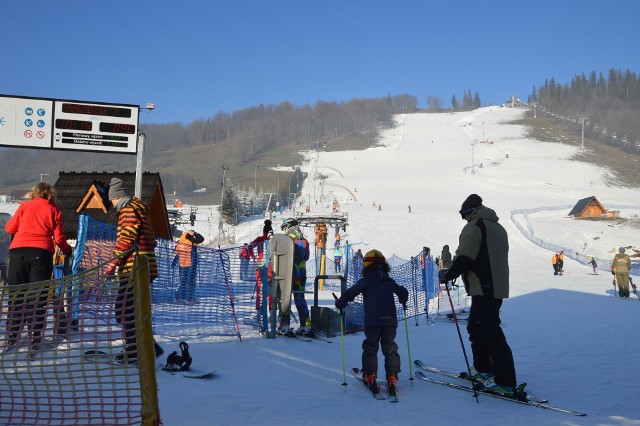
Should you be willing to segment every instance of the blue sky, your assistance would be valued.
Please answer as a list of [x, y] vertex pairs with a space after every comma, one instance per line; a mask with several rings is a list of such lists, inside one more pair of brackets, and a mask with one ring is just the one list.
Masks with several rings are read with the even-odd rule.
[[141, 123], [191, 122], [196, 119], [212, 117], [219, 111], [228, 112], [260, 104], [276, 104], [287, 101], [295, 105], [313, 104], [318, 100], [343, 102], [353, 98], [368, 98], [408, 93], [416, 96], [423, 107], [427, 96], [439, 96], [448, 104], [454, 94], [460, 99], [467, 88], [478, 92], [484, 104], [499, 104], [512, 94], [527, 99], [534, 85], [539, 86], [551, 75], [564, 84], [577, 73], [606, 72], [611, 68], [640, 72], [640, 2], [629, 0], [610, 2], [583, 0], [526, 2], [522, 1], [332, 1], [141, 1], [33, 0], [28, 2], [0, 1], [0, 94], [143, 105], [148, 102], [156, 103], [156, 111], [141, 114]]

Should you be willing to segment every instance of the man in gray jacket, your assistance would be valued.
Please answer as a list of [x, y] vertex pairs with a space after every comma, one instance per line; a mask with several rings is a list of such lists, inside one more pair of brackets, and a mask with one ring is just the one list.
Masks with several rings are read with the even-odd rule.
[[516, 387], [516, 377], [513, 356], [500, 325], [499, 312], [503, 299], [509, 297], [508, 237], [506, 231], [499, 223], [495, 211], [482, 205], [482, 198], [476, 194], [471, 194], [464, 202], [459, 213], [467, 223], [462, 230], [459, 239], [459, 245], [455, 253], [450, 269], [441, 271], [440, 282], [445, 283], [461, 276], [467, 292], [471, 297], [472, 301], [467, 328], [472, 349], [474, 370], [472, 374], [475, 381], [482, 381], [487, 390], [513, 397]]

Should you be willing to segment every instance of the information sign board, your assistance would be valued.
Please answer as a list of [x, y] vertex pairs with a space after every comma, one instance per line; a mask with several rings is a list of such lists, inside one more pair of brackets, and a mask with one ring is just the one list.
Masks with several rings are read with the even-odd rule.
[[139, 116], [139, 106], [52, 99], [40, 99], [0, 95], [0, 145], [30, 148], [39, 148], [136, 154]]

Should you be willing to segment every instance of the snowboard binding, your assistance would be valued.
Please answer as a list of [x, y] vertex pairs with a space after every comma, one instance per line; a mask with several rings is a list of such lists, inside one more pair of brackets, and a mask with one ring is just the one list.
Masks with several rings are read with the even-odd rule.
[[192, 359], [189, 353], [188, 346], [186, 342], [183, 341], [178, 344], [181, 350], [181, 355], [178, 355], [177, 351], [173, 351], [167, 358], [167, 362], [165, 367], [163, 367], [163, 370], [168, 371], [188, 371], [190, 366], [192, 362]]

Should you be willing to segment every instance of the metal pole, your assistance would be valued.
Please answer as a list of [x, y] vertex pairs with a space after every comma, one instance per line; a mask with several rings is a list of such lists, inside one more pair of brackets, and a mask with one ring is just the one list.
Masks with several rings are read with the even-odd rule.
[[228, 167], [223, 165], [223, 173], [222, 182], [221, 201], [221, 207], [223, 203], [224, 188], [225, 184], [225, 172], [231, 169]]
[[138, 133], [138, 150], [136, 160], [135, 190], [134, 194], [136, 198], [141, 199], [142, 185], [143, 163], [145, 137], [145, 133]]
[[252, 214], [255, 215], [255, 209], [257, 202], [257, 168], [259, 168], [261, 166], [258, 164], [255, 165], [254, 174], [254, 202]]

